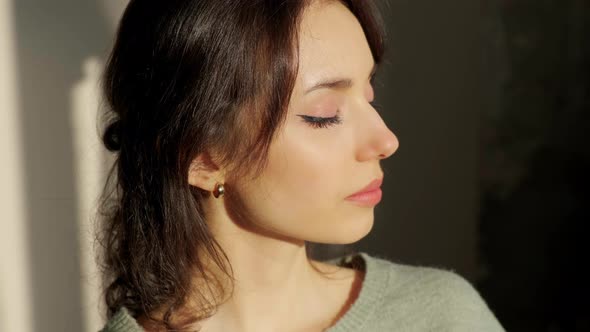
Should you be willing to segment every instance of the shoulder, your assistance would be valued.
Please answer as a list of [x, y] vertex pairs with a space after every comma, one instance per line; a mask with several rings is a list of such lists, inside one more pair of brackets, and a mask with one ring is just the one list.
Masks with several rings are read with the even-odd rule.
[[373, 268], [374, 273], [386, 275], [388, 277], [379, 279], [384, 281], [382, 307], [380, 314], [384, 320], [390, 320], [398, 326], [407, 325], [407, 330], [465, 331], [505, 331], [473, 285], [462, 276], [451, 270], [440, 268], [402, 264], [394, 262], [383, 257], [365, 255], [368, 266]]
[[145, 332], [131, 315], [125, 307], [123, 307], [112, 316], [106, 323], [102, 330], [98, 332]]

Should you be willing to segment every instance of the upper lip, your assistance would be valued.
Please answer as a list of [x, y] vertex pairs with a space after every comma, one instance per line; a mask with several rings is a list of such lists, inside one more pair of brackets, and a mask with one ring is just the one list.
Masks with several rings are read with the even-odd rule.
[[383, 179], [384, 178], [379, 178], [372, 181], [366, 186], [357, 192], [348, 197], [358, 195], [363, 193], [373, 191], [379, 189], [382, 183]]

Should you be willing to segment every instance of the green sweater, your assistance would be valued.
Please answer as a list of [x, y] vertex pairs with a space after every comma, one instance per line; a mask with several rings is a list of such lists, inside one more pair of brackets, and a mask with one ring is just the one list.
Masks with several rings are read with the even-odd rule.
[[[392, 262], [388, 260], [361, 252], [328, 261], [342, 266], [348, 265], [353, 259], [362, 264], [366, 272], [358, 297], [345, 314], [331, 327], [324, 332], [368, 332], [397, 331], [410, 332], [414, 331], [459, 332], [490, 332], [505, 331], [479, 294], [469, 282], [455, 272], [438, 268], [407, 265]], [[107, 323], [101, 332], [144, 332], [125, 308], [121, 308]]]

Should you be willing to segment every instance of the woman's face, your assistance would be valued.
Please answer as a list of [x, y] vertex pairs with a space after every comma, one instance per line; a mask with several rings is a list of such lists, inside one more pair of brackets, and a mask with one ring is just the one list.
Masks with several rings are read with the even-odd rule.
[[[339, 244], [356, 242], [365, 236], [372, 228], [374, 207], [356, 203], [344, 198], [362, 189], [372, 181], [383, 177], [380, 160], [388, 157], [395, 152], [399, 144], [397, 138], [388, 128], [377, 111], [370, 104], [375, 96], [369, 79], [375, 64], [369, 46], [359, 22], [345, 6], [335, 0], [322, 5], [317, 1], [304, 13], [300, 33], [300, 58], [299, 69], [285, 124], [270, 148], [268, 166], [255, 182], [236, 184], [246, 207], [255, 217], [256, 226], [274, 234], [294, 240]], [[309, 90], [319, 82], [350, 80], [350, 85], [342, 83], [327, 87]], [[322, 126], [308, 122], [314, 120], [306, 117], [329, 118]]]

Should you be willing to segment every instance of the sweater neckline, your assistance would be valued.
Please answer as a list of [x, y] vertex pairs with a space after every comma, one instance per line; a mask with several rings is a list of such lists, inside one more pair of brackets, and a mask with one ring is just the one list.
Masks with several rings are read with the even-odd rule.
[[[361, 331], [367, 322], [372, 321], [375, 313], [382, 303], [384, 291], [389, 279], [389, 274], [387, 269], [380, 267], [377, 259], [372, 257], [363, 251], [351, 254], [326, 261], [340, 266], [357, 268], [359, 264], [365, 273], [358, 296], [349, 308], [339, 320], [333, 325], [324, 330], [324, 332], [338, 332]], [[115, 331], [127, 331], [136, 332], [144, 331], [137, 322], [131, 315], [125, 307], [122, 307], [112, 319], [108, 322], [106, 331], [113, 327]]]
[[330, 260], [327, 262], [336, 262], [339, 266], [354, 267], [362, 264], [365, 274], [359, 294], [356, 299], [340, 319], [333, 325], [323, 332], [338, 332], [359, 331], [363, 330], [366, 322], [372, 321], [375, 313], [382, 303], [384, 291], [388, 281], [389, 275], [388, 270], [379, 268], [377, 260], [364, 252], [358, 252]]

